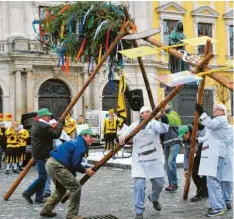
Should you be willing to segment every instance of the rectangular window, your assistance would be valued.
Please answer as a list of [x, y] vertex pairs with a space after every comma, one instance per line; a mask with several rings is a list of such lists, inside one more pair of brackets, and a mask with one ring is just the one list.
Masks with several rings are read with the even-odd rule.
[[205, 89], [203, 95], [203, 106], [206, 113], [210, 116], [212, 116], [213, 112], [214, 98], [214, 94], [213, 90], [207, 89]]
[[234, 48], [233, 49], [234, 44], [233, 43], [234, 39], [233, 35], [234, 37], [234, 27], [233, 29], [234, 26], [232, 25], [231, 24], [229, 28], [230, 34], [229, 32], [230, 42], [230, 55], [233, 56], [233, 52]]
[[44, 6], [39, 6], [39, 18], [42, 19], [46, 17], [46, 12], [45, 11], [46, 7]]
[[163, 24], [164, 36], [163, 34], [164, 39], [164, 43], [165, 45], [169, 45], [169, 36], [172, 31], [176, 26], [176, 23], [179, 21], [175, 20], [163, 20]]
[[[204, 23], [198, 23], [198, 37], [205, 36], [213, 37], [212, 36], [212, 24]], [[199, 55], [203, 55], [204, 54], [205, 46], [206, 45], [200, 45], [202, 46], [198, 46], [198, 53]]]

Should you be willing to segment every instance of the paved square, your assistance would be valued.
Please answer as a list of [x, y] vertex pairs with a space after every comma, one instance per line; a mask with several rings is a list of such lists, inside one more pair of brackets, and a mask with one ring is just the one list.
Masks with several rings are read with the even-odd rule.
[[[106, 215], [110, 214], [119, 218], [120, 219], [133, 219], [135, 215], [133, 203], [133, 188], [134, 180], [132, 179], [130, 170], [124, 169], [118, 169], [106, 167], [103, 167], [83, 186], [80, 210], [79, 214], [86, 217], [97, 215]], [[196, 203], [191, 203], [189, 200], [184, 202], [182, 198], [184, 181], [183, 172], [183, 168], [178, 168], [179, 184], [179, 189], [174, 193], [169, 193], [164, 190], [161, 194], [160, 202], [162, 203], [162, 209], [159, 213], [154, 210], [152, 205], [146, 197], [146, 208], [144, 216], [144, 219], [199, 219], [206, 219], [205, 214], [209, 205], [208, 201], [204, 201]], [[4, 169], [0, 169], [0, 219], [43, 219], [38, 215], [42, 207], [42, 204], [38, 204], [28, 205], [21, 195], [25, 188], [33, 181], [36, 176], [36, 172], [33, 167], [7, 202], [2, 199], [4, 195], [19, 174], [12, 174], [6, 175]], [[60, 219], [65, 219], [68, 203], [64, 204], [59, 204], [55, 209], [58, 215], [53, 218]], [[232, 219], [233, 217], [232, 211], [227, 211], [225, 215], [217, 218]], [[189, 196], [191, 198], [195, 193], [195, 186], [192, 184]], [[152, 187], [148, 182], [147, 187], [147, 193], [148, 195]], [[77, 175], [80, 177], [83, 175], [79, 174]]]

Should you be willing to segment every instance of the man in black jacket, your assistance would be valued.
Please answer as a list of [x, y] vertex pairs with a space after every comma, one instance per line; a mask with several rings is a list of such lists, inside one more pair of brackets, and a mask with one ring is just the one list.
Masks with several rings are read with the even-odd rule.
[[33, 203], [31, 198], [36, 192], [35, 203], [43, 203], [43, 197], [44, 189], [47, 177], [47, 174], [45, 168], [45, 164], [47, 160], [50, 156], [50, 152], [53, 146], [53, 139], [58, 139], [60, 136], [63, 128], [64, 122], [60, 122], [58, 125], [58, 128], [52, 128], [49, 123], [50, 117], [52, 115], [47, 108], [43, 108], [38, 111], [38, 121], [35, 121], [31, 129], [32, 156], [34, 158], [37, 172], [38, 172], [38, 178], [24, 191], [22, 195], [29, 204]]

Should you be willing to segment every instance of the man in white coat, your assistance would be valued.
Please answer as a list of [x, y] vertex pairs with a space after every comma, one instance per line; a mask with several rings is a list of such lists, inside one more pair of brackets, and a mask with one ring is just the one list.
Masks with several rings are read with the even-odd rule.
[[[150, 179], [152, 186], [152, 191], [148, 198], [153, 203], [153, 207], [158, 211], [162, 210], [159, 201], [159, 196], [164, 186], [164, 174], [163, 151], [162, 147], [160, 144], [159, 139], [159, 135], [167, 132], [169, 128], [169, 125], [155, 120], [151, 120], [142, 130], [137, 133], [133, 139], [132, 166], [132, 175], [135, 179], [134, 194], [134, 203], [136, 215], [136, 219], [143, 219], [143, 213], [145, 209], [145, 199], [146, 179]], [[151, 113], [151, 108], [149, 107], [143, 106], [140, 111], [140, 120], [133, 123], [124, 131], [119, 138], [120, 145], [124, 143], [124, 138], [134, 130], [140, 122], [149, 117]]]
[[222, 178], [225, 161], [227, 154], [227, 149], [225, 141], [227, 140], [228, 136], [228, 130], [229, 126], [227, 118], [227, 111], [225, 106], [221, 104], [215, 104], [213, 111], [213, 119], [210, 118], [204, 111], [201, 105], [196, 104], [195, 108], [199, 115], [202, 123], [207, 129], [206, 134], [203, 138], [199, 139], [199, 142], [203, 142], [200, 164], [199, 171], [199, 175], [203, 175], [207, 176], [207, 183], [209, 200], [211, 207], [206, 215], [208, 217], [223, 215], [226, 208], [226, 202], [225, 204], [222, 188]]
[[227, 148], [227, 156], [225, 160], [224, 168], [223, 169], [222, 180], [221, 184], [223, 193], [224, 200], [226, 204], [227, 210], [232, 209], [232, 202], [233, 184], [233, 157], [234, 153], [233, 140], [233, 128], [230, 124], [229, 126], [228, 133], [228, 137], [226, 141], [225, 141]]

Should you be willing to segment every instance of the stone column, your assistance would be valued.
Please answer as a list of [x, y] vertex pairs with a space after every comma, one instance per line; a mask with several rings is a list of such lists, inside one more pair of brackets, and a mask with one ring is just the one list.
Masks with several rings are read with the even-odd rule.
[[15, 73], [15, 117], [18, 122], [21, 118], [22, 110], [22, 85], [21, 76], [21, 72], [20, 70], [16, 70]]
[[2, 98], [3, 112], [2, 110], [3, 113], [10, 112], [10, 95], [3, 95]]
[[[90, 88], [88, 87], [92, 84], [90, 84], [86, 89], [84, 92], [83, 97], [84, 95], [83, 108], [84, 114], [86, 109], [85, 107], [87, 104], [88, 108], [89, 109], [91, 110], [90, 94]], [[83, 84], [86, 82], [89, 76], [87, 72], [86, 71], [83, 75]]]
[[26, 78], [26, 108], [27, 112], [32, 112], [34, 109], [34, 80], [33, 69], [29, 69], [28, 71], [27, 69]]

